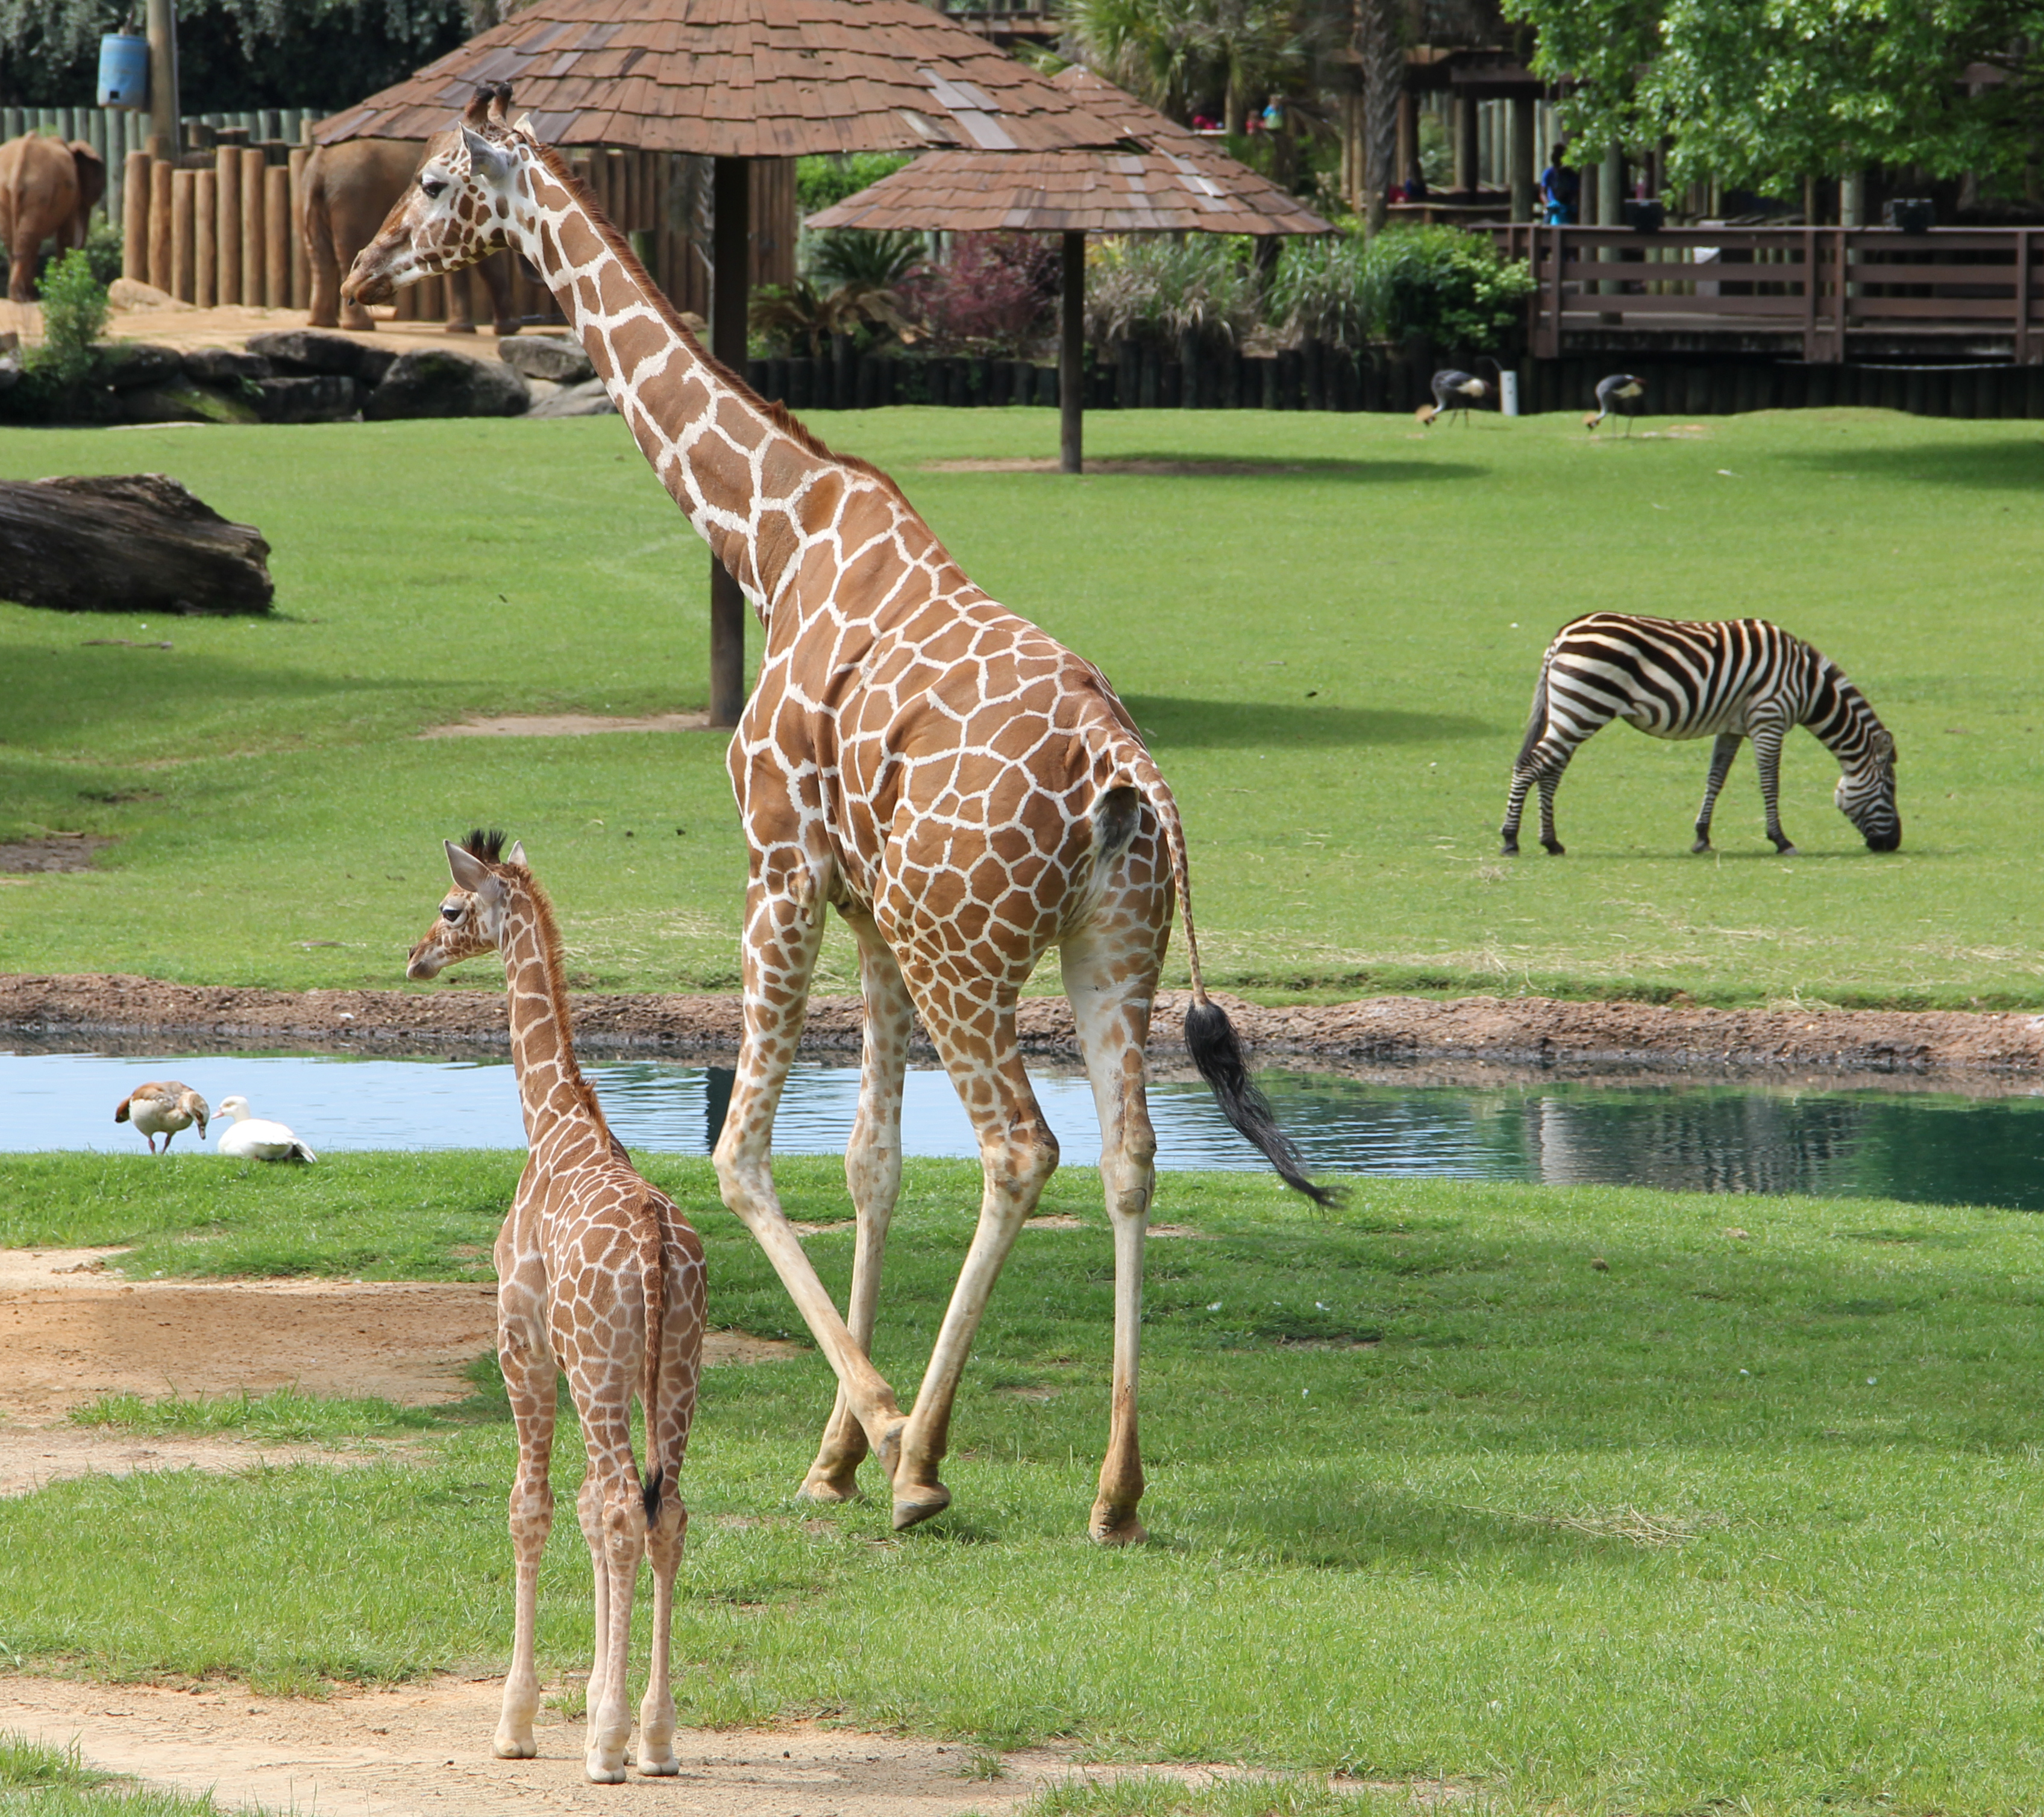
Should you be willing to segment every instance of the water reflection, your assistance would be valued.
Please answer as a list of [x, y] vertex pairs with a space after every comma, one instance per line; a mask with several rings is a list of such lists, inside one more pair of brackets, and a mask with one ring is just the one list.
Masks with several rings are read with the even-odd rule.
[[[1716, 1084], [1605, 1084], [1547, 1079], [1488, 1088], [1270, 1071], [1263, 1078], [1280, 1116], [1316, 1173], [1643, 1185], [1723, 1193], [1866, 1195], [2044, 1209], [2044, 1099], [1827, 1089], [1785, 1091]], [[414, 1061], [310, 1056], [121, 1056], [0, 1053], [0, 1149], [129, 1151], [140, 1141], [111, 1120], [113, 1104], [142, 1078], [179, 1076], [214, 1102], [237, 1089], [321, 1151], [520, 1146], [524, 1139], [511, 1067], [499, 1060]], [[713, 1145], [731, 1094], [729, 1068], [641, 1060], [589, 1067], [617, 1133], [636, 1147], [701, 1155]], [[777, 1121], [775, 1148], [782, 1154], [841, 1154], [856, 1106], [856, 1069], [807, 1062], [793, 1068]], [[1223, 1122], [1203, 1087], [1169, 1079], [1151, 1087], [1163, 1168], [1255, 1169], [1261, 1161]], [[977, 1153], [970, 1127], [943, 1074], [922, 1068], [910, 1072], [905, 1096], [904, 1147], [913, 1154], [970, 1157]], [[1047, 1070], [1032, 1074], [1067, 1166], [1096, 1165], [1099, 1145], [1091, 1095], [1082, 1077]]]

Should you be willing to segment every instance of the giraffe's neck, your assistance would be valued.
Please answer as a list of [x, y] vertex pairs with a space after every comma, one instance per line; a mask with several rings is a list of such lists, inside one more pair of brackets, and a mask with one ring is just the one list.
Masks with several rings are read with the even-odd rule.
[[509, 994], [510, 1040], [529, 1148], [536, 1150], [548, 1139], [585, 1127], [607, 1141], [608, 1131], [574, 1055], [567, 996], [560, 977], [559, 958], [548, 937], [547, 917], [528, 889], [514, 885], [505, 907], [501, 944]]
[[[528, 146], [521, 152], [510, 237], [555, 294], [637, 444], [667, 490], [766, 621], [808, 534], [798, 516], [809, 482], [845, 469], [796, 438], [716, 367], [636, 262], [620, 253], [578, 195]], [[834, 501], [841, 487], [824, 488]]]

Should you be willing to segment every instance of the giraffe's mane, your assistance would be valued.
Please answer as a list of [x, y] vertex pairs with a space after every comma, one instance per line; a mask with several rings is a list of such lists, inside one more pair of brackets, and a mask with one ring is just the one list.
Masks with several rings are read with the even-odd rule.
[[506, 836], [501, 829], [483, 829], [479, 828], [472, 830], [459, 842], [460, 848], [486, 862], [496, 863], [500, 861]]
[[913, 515], [913, 511], [891, 476], [865, 459], [833, 450], [780, 404], [766, 401], [753, 389], [745, 378], [716, 358], [694, 335], [670, 300], [649, 274], [626, 238], [603, 212], [590, 188], [576, 175], [556, 148], [527, 133], [520, 134], [544, 168], [580, 203], [604, 245], [634, 279], [670, 329], [736, 394], [808, 453], [874, 481]]
[[[540, 939], [550, 997], [555, 1006], [566, 1075], [585, 1107], [607, 1138], [610, 1133], [596, 1092], [582, 1073], [574, 1047], [559, 932], [549, 897], [527, 866], [504, 860], [498, 856], [505, 836], [501, 832], [477, 832], [463, 842], [464, 848], [490, 863], [498, 873], [513, 881], [528, 896]], [[476, 850], [476, 841], [491, 847], [486, 851]]]

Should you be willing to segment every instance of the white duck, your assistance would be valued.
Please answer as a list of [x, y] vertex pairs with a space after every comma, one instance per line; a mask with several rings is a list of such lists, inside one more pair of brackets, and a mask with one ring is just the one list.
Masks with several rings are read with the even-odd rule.
[[227, 1157], [271, 1162], [315, 1162], [317, 1157], [286, 1125], [253, 1117], [247, 1098], [237, 1094], [223, 1099], [215, 1114], [223, 1120], [232, 1120], [219, 1138], [218, 1151]]
[[152, 1154], [157, 1153], [155, 1138], [160, 1134], [165, 1138], [162, 1152], [167, 1154], [172, 1135], [196, 1124], [201, 1141], [205, 1139], [210, 1112], [206, 1101], [179, 1081], [149, 1081], [137, 1087], [117, 1106], [113, 1118], [117, 1124], [131, 1122], [137, 1132], [144, 1134]]

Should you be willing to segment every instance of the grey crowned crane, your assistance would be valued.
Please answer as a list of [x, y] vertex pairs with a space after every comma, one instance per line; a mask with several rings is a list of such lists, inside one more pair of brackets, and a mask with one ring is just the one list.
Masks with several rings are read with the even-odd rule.
[[1437, 417], [1450, 412], [1462, 412], [1466, 427], [1468, 421], [1467, 413], [1473, 405], [1491, 395], [1493, 388], [1488, 380], [1461, 371], [1451, 369], [1435, 373], [1430, 385], [1435, 401], [1430, 405], [1421, 405], [1416, 413], [1416, 419], [1422, 427], [1430, 427]]
[[1628, 436], [1631, 418], [1639, 413], [1646, 388], [1644, 380], [1626, 373], [1607, 376], [1598, 382], [1595, 393], [1597, 412], [1585, 417], [1585, 428], [1593, 432], [1608, 415], [1622, 415], [1626, 420]]

